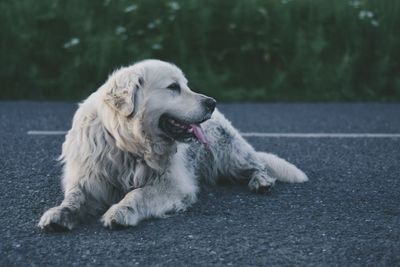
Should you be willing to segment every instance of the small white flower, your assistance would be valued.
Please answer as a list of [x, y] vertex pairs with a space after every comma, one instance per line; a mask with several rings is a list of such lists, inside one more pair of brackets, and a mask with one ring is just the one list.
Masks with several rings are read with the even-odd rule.
[[126, 28], [123, 26], [117, 26], [115, 29], [115, 33], [118, 35], [120, 35], [126, 32]]
[[173, 11], [176, 11], [180, 9], [180, 7], [179, 3], [178, 3], [174, 1], [170, 2], [167, 4]]
[[68, 42], [64, 43], [63, 47], [66, 49], [67, 49], [74, 46], [78, 45], [80, 43], [80, 39], [76, 37], [72, 37], [74, 38], [71, 38]]
[[128, 13], [133, 11], [137, 10], [138, 6], [137, 4], [133, 4], [128, 6], [124, 9], [124, 12]]
[[371, 24], [375, 27], [378, 27], [379, 25], [379, 21], [375, 20], [377, 19], [372, 19], [374, 20], [371, 20]]
[[152, 29], [156, 28], [157, 26], [161, 24], [162, 20], [161, 22], [161, 19], [158, 18], [153, 21], [148, 23], [147, 28]]
[[259, 7], [258, 10], [259, 13], [265, 16], [266, 14], [267, 16], [267, 10], [264, 8], [263, 7]]
[[359, 0], [351, 0], [350, 2], [349, 0], [349, 5], [355, 8], [359, 8], [363, 3]]
[[366, 10], [361, 10], [359, 13], [359, 19], [372, 18], [374, 17], [374, 13], [370, 11]]
[[153, 50], [161, 50], [162, 49], [162, 45], [158, 43], [156, 43], [151, 46]]

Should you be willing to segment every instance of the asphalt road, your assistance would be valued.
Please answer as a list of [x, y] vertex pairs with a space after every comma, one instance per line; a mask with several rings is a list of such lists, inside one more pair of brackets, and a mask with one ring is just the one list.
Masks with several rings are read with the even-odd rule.
[[[43, 211], [61, 202], [62, 197], [59, 180], [61, 168], [55, 160], [61, 149], [63, 136], [34, 136], [26, 134], [28, 130], [68, 130], [76, 104], [63, 103], [0, 102], [0, 266], [138, 266], [156, 265], [179, 266], [185, 265], [202, 266], [218, 265], [246, 266], [250, 265], [267, 266], [400, 266], [400, 138], [270, 138], [248, 137], [249, 142], [259, 150], [273, 152], [295, 163], [309, 175], [310, 181], [304, 184], [277, 184], [269, 195], [256, 195], [239, 185], [227, 185], [203, 188], [198, 201], [189, 211], [163, 219], [147, 220], [136, 227], [121, 231], [105, 230], [97, 220], [82, 225], [71, 232], [51, 234], [41, 232], [36, 225]], [[242, 132], [269, 132], [382, 133], [400, 133], [400, 104], [220, 104], [220, 108]]]

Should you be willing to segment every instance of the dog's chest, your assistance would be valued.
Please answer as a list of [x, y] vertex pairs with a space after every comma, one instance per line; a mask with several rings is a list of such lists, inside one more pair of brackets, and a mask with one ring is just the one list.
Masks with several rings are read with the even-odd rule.
[[111, 170], [111, 175], [109, 175], [108, 179], [111, 184], [124, 192], [127, 192], [137, 188], [143, 187], [149, 180], [153, 176], [153, 172], [142, 159], [137, 158], [131, 154], [127, 153], [122, 153], [114, 158], [109, 160], [109, 165]]

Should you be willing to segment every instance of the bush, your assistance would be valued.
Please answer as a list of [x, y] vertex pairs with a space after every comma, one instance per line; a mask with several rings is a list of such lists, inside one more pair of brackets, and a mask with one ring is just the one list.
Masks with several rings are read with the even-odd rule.
[[3, 85], [0, 92], [0, 99], [60, 99], [75, 100], [84, 97], [101, 85], [113, 69], [146, 58], [158, 58], [176, 63], [186, 74], [193, 89], [226, 101], [248, 100], [253, 101], [336, 101], [359, 100], [400, 100], [400, 40], [398, 30], [400, 23], [400, 2], [391, 0], [346, 0], [328, 1], [306, 0], [193, 0], [171, 1], [139, 0], [135, 1], [121, 0], [66, 0], [5, 0], [0, 3], [1, 56], [0, 75]]

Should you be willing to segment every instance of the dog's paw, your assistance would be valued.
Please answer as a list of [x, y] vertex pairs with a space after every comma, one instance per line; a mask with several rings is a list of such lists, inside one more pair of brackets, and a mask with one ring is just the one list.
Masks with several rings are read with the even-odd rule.
[[130, 226], [134, 226], [138, 224], [139, 220], [139, 217], [137, 213], [132, 208], [119, 205], [120, 204], [114, 204], [114, 205], [110, 207], [108, 211], [102, 216], [101, 221], [104, 227], [114, 230], [117, 230], [124, 229]]
[[59, 207], [54, 207], [46, 211], [42, 216], [37, 226], [46, 231], [53, 232], [57, 232], [68, 231], [72, 229], [76, 225], [77, 221], [76, 215], [69, 209], [64, 207], [58, 206]]
[[259, 193], [265, 193], [269, 192], [272, 187], [275, 183], [276, 179], [269, 176], [265, 173], [261, 172], [257, 173], [255, 173], [251, 179], [248, 185], [249, 189], [254, 192]]

